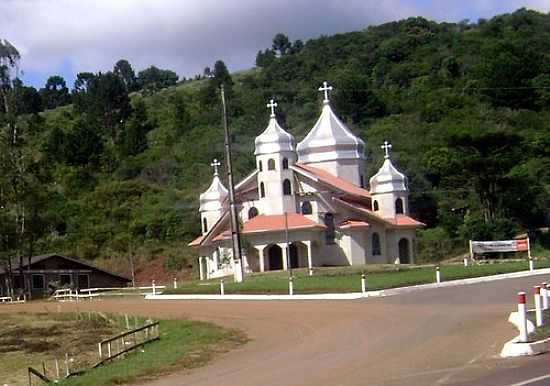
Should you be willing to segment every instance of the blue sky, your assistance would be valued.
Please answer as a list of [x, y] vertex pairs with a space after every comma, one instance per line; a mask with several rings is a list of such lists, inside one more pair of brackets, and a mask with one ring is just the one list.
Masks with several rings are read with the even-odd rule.
[[71, 88], [76, 72], [87, 71], [95, 72], [109, 70], [118, 59], [128, 59], [136, 71], [154, 65], [176, 71], [181, 76], [193, 76], [220, 59], [224, 60], [231, 71], [248, 68], [253, 65], [257, 51], [270, 46], [272, 37], [279, 32], [285, 33], [292, 39], [306, 39], [322, 35], [361, 29], [369, 25], [420, 15], [438, 21], [478, 20], [525, 7], [550, 13], [550, 0], [276, 0], [35, 0], [1, 0], [0, 5], [0, 37], [10, 40], [22, 54], [21, 66], [24, 82], [41, 88], [49, 75], [61, 74]]

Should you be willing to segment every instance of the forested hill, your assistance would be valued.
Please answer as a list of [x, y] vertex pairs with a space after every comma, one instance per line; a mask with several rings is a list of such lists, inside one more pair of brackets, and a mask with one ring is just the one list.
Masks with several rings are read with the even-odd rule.
[[[316, 90], [327, 79], [335, 89], [332, 95], [333, 108], [367, 144], [369, 176], [373, 174], [382, 162], [381, 142], [392, 141], [396, 165], [410, 177], [412, 214], [429, 225], [420, 240], [508, 237], [522, 230], [543, 226], [548, 222], [550, 187], [550, 15], [523, 9], [476, 23], [437, 23], [415, 17], [354, 32], [291, 43], [282, 33], [275, 37], [273, 48], [262, 49], [256, 58], [257, 68], [230, 75], [221, 60], [205, 72], [206, 77], [163, 88], [153, 81], [154, 87], [140, 87], [129, 63], [108, 73], [80, 74], [72, 92], [57, 86], [39, 92], [18, 82], [4, 83], [3, 95], [12, 101], [12, 109], [0, 108], [2, 124], [0, 220], [3, 254], [32, 247], [34, 252], [62, 251], [84, 257], [127, 255], [129, 251], [167, 256], [174, 264], [193, 253], [182, 247], [201, 231], [198, 219], [198, 195], [211, 183], [211, 159], [223, 159], [223, 142], [218, 85], [225, 82], [229, 103], [230, 126], [234, 136], [236, 173], [240, 178], [254, 169], [253, 140], [268, 124], [267, 100], [276, 98], [280, 123], [301, 141], [320, 113], [322, 96]], [[41, 113], [42, 108], [68, 104]], [[13, 128], [17, 126], [17, 141], [13, 141]], [[26, 224], [22, 232], [21, 220], [23, 212]], [[65, 103], [57, 99], [62, 91]]]

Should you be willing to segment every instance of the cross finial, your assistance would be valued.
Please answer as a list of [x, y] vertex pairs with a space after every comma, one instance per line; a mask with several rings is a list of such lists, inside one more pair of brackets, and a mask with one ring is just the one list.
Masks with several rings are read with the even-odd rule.
[[385, 159], [389, 159], [390, 157], [390, 150], [392, 149], [392, 145], [386, 141], [384, 141], [384, 143], [381, 147], [385, 152]]
[[219, 175], [218, 171], [218, 167], [222, 165], [221, 164], [217, 159], [214, 159], [212, 163], [209, 165], [212, 166], [214, 169], [214, 176], [218, 176]]
[[275, 117], [275, 107], [279, 106], [278, 105], [274, 100], [275, 99], [270, 99], [270, 103], [267, 104], [266, 107], [271, 109], [271, 113], [270, 117], [273, 118]]
[[324, 104], [328, 104], [329, 102], [329, 96], [328, 92], [333, 90], [333, 87], [328, 85], [327, 81], [323, 81], [323, 86], [318, 89], [319, 91], [324, 92], [324, 101], [323, 99]]

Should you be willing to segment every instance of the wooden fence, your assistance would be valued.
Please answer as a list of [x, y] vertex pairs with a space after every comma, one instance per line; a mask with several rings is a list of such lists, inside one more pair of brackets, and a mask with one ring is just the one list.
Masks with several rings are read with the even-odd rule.
[[125, 332], [104, 340], [98, 343], [99, 362], [92, 367], [97, 367], [108, 361], [127, 353], [148, 343], [160, 339], [159, 326], [159, 322], [151, 322], [141, 327]]
[[[91, 288], [78, 290], [74, 290], [69, 288], [65, 289], [59, 289], [55, 291], [51, 298], [58, 301], [68, 301], [91, 300], [102, 297], [115, 296], [129, 296], [133, 295], [142, 296], [153, 294], [159, 294], [161, 290], [167, 288], [164, 286], [152, 285], [154, 286], [132, 287], [126, 287], [118, 288], [120, 287], [108, 288]], [[142, 292], [150, 290], [152, 292]]]
[[[122, 356], [146, 344], [160, 339], [159, 321], [150, 321], [146, 324], [104, 340], [98, 343], [98, 348], [99, 360], [90, 368], [96, 368], [114, 359]], [[55, 370], [51, 366], [47, 369], [45, 361], [42, 364], [42, 371], [32, 367], [28, 367], [28, 378], [29, 386], [33, 386], [33, 377], [45, 383], [57, 383], [59, 380], [84, 373], [86, 369], [75, 370], [70, 368], [72, 359], [66, 353], [64, 363], [55, 359]], [[127, 324], [129, 324], [127, 316]]]

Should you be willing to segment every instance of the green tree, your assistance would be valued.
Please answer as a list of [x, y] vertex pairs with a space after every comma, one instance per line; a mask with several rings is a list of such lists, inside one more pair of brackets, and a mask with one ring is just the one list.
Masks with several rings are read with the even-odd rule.
[[289, 40], [288, 36], [282, 33], [279, 33], [274, 36], [273, 41], [272, 47], [277, 53], [278, 51], [279, 56], [284, 56], [291, 47], [291, 43]]
[[135, 91], [137, 83], [136, 84], [137, 79], [134, 71], [130, 63], [126, 59], [121, 59], [114, 65], [113, 73], [118, 76], [122, 79], [125, 85], [128, 92]]
[[70, 103], [70, 98], [69, 91], [66, 85], [64, 78], [58, 75], [54, 75], [49, 77], [44, 87], [39, 91], [41, 96], [44, 108], [49, 109], [53, 109], [57, 107], [65, 105]]

